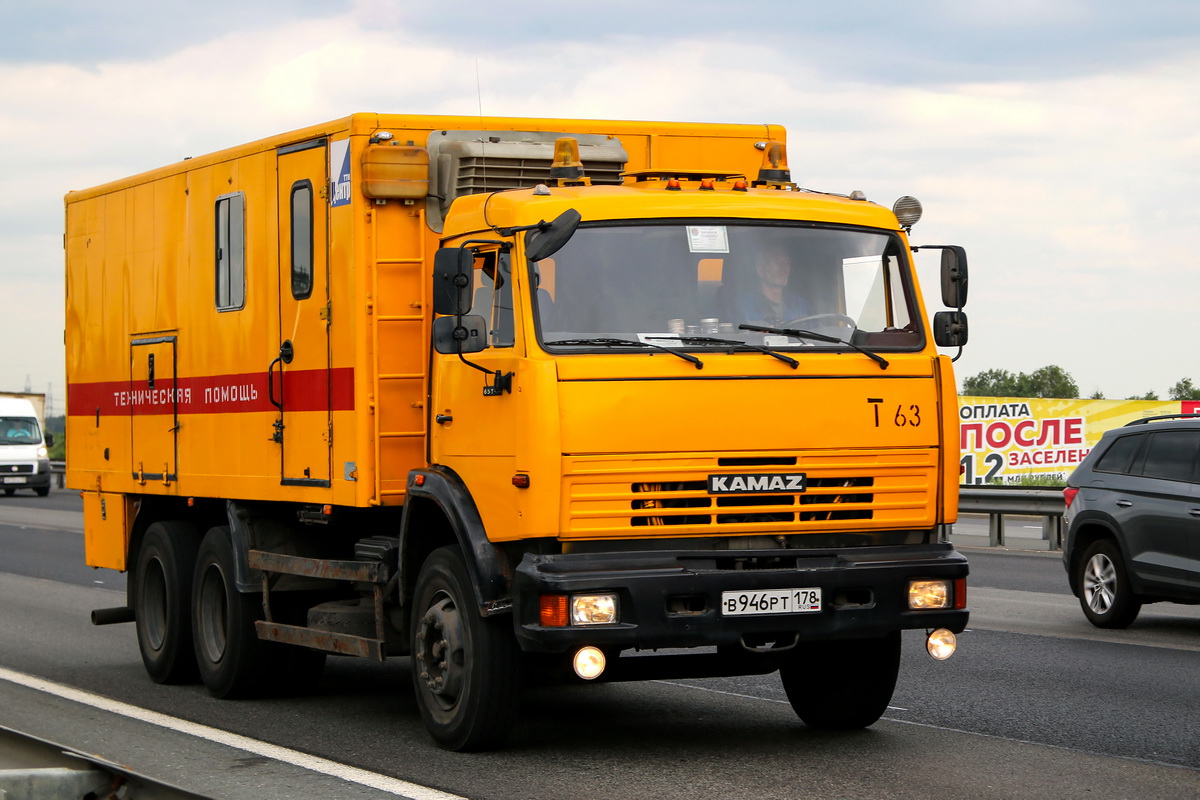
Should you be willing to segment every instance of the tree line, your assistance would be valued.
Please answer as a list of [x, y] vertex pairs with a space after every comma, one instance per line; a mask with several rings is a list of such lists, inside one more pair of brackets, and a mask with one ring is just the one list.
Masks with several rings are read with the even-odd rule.
[[[1001, 369], [990, 369], [964, 379], [960, 394], [966, 396], [1080, 399], [1079, 387], [1070, 375], [1059, 366], [1049, 365], [1027, 373], [1014, 373]], [[1185, 377], [1176, 382], [1168, 391], [1166, 401], [1189, 401], [1200, 400], [1200, 390], [1190, 378]], [[1142, 400], [1157, 401], [1161, 399], [1156, 392], [1150, 391], [1142, 395], [1124, 398], [1128, 400]], [[1106, 400], [1103, 393], [1098, 390], [1085, 399]]]

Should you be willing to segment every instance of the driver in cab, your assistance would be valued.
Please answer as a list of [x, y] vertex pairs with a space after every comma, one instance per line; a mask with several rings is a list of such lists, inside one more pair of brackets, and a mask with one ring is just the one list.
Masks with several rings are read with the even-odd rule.
[[782, 326], [812, 313], [807, 301], [794, 292], [786, 291], [792, 270], [791, 258], [783, 247], [770, 247], [759, 252], [755, 260], [755, 280], [750, 281], [750, 285], [735, 295], [730, 311], [735, 319], [742, 322], [775, 326]]

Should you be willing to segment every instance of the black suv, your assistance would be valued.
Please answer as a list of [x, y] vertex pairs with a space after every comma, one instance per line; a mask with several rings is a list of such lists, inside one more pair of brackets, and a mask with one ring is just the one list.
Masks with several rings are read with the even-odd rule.
[[1063, 554], [1072, 592], [1079, 598], [1083, 612], [1094, 625], [1103, 628], [1124, 628], [1134, 621], [1144, 603], [1163, 601], [1200, 604], [1200, 414], [1181, 414], [1137, 420], [1121, 428], [1108, 431], [1069, 478], [1064, 492], [1066, 503]]

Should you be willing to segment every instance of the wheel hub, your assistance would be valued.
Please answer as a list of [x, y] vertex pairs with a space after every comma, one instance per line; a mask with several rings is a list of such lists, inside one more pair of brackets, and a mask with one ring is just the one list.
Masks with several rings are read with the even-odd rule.
[[465, 671], [461, 621], [459, 611], [452, 598], [443, 595], [436, 598], [419, 622], [415, 638], [416, 646], [414, 656], [419, 677], [429, 691], [443, 707], [448, 708], [456, 702], [462, 690]]
[[1106, 613], [1112, 606], [1115, 596], [1115, 586], [1116, 578], [1114, 565], [1108, 557], [1103, 554], [1096, 554], [1089, 561], [1085, 571], [1083, 591], [1085, 600], [1090, 608], [1098, 614]]

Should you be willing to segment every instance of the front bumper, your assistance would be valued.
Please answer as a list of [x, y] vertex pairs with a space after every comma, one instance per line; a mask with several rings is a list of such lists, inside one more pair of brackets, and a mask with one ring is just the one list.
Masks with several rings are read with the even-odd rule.
[[[17, 466], [11, 463], [0, 465], [0, 488], [9, 489], [17, 489], [28, 488], [33, 489], [50, 487], [52, 472], [49, 460], [45, 459], [39, 459], [35, 462], [21, 462]], [[14, 465], [20, 471], [13, 472]]]
[[[881, 637], [895, 630], [947, 628], [959, 634], [969, 621], [967, 609], [910, 610], [906, 604], [909, 580], [966, 578], [968, 561], [948, 543], [813, 550], [727, 551], [666, 551], [594, 554], [525, 555], [514, 577], [514, 625], [524, 651], [560, 653], [588, 644], [616, 650], [741, 645], [794, 636], [803, 641]], [[544, 627], [539, 619], [539, 594], [617, 593], [621, 620], [613, 625]], [[721, 592], [821, 588], [822, 611], [810, 613], [743, 616], [724, 616], [721, 612]]]

